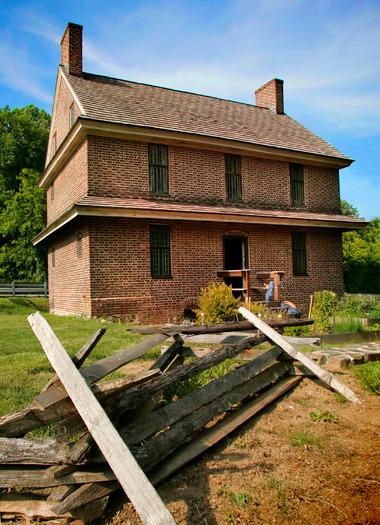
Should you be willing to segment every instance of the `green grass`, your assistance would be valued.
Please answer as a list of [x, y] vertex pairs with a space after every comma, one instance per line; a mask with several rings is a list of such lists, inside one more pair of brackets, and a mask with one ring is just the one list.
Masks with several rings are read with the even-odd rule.
[[362, 386], [368, 391], [372, 393], [380, 395], [380, 361], [375, 361], [377, 362], [372, 362], [361, 365], [357, 365], [351, 369], [353, 374], [357, 377]]
[[322, 447], [322, 440], [315, 434], [311, 433], [305, 429], [306, 430], [294, 431], [289, 431], [288, 439], [291, 446], [296, 447], [302, 447], [313, 446]]
[[[98, 320], [67, 316], [57, 316], [49, 314], [47, 299], [43, 298], [0, 298], [0, 416], [29, 406], [35, 396], [54, 374], [53, 370], [29, 324], [27, 319], [29, 315], [38, 311], [45, 317], [70, 356], [74, 355], [100, 327], [105, 327], [107, 331], [89, 357], [85, 364], [89, 364], [94, 361], [128, 348], [142, 340], [144, 336], [128, 332], [126, 325], [111, 323], [104, 323]], [[149, 357], [155, 357], [159, 355], [159, 348], [149, 352]]]

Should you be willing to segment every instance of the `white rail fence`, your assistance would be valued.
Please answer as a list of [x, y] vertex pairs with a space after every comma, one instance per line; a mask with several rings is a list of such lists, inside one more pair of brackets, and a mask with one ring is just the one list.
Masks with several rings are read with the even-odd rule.
[[11, 297], [22, 296], [41, 296], [48, 297], [48, 289], [47, 282], [41, 283], [10, 282], [8, 283], [0, 283], [0, 297], [6, 297], [13, 296]]

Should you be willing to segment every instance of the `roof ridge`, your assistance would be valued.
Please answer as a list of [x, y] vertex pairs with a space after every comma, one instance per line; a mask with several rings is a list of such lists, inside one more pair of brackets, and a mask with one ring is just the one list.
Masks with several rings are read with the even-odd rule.
[[132, 80], [125, 79], [92, 73], [87, 72], [83, 72], [83, 80], [91, 80], [91, 78], [84, 78], [87, 77], [93, 77], [96, 82], [96, 78], [102, 79], [109, 80], [112, 85], [113, 81], [115, 86], [124, 87], [123, 84], [128, 83], [141, 86], [150, 87], [158, 89], [191, 95], [206, 98], [233, 103], [250, 107], [256, 108], [262, 110], [271, 111], [269, 108], [257, 105], [253, 103], [244, 102], [217, 96], [188, 91], [181, 89], [172, 88], [144, 82], [139, 82]]

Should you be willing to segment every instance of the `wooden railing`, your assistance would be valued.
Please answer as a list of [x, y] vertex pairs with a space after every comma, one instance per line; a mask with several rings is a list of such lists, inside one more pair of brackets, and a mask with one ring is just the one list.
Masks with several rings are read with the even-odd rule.
[[48, 289], [47, 282], [41, 283], [35, 283], [13, 282], [7, 283], [0, 283], [0, 297], [6, 297], [13, 296], [11, 297], [20, 296], [41, 296], [48, 297]]

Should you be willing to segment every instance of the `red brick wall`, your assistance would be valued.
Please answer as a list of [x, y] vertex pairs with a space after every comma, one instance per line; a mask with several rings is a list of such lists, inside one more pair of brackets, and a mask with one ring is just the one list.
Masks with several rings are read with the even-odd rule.
[[57, 90], [59, 94], [57, 101], [54, 107], [54, 112], [51, 125], [51, 129], [49, 139], [49, 143], [47, 155], [47, 164], [50, 161], [54, 154], [52, 145], [54, 133], [56, 136], [56, 148], [58, 148], [70, 130], [70, 108], [73, 103], [74, 105], [74, 122], [80, 113], [79, 108], [74, 100], [70, 91], [62, 76], [57, 86]]
[[[48, 224], [70, 207], [73, 203], [78, 201], [84, 196], [88, 194], [87, 161], [87, 141], [84, 141], [76, 151], [57, 176], [54, 181], [49, 187], [47, 191], [47, 222]], [[52, 199], [52, 192], [55, 197]]]
[[[51, 265], [51, 252], [49, 256], [50, 294], [51, 308], [56, 313], [71, 313], [97, 316], [116, 315], [128, 320], [138, 320], [143, 323], [164, 322], [174, 319], [183, 312], [183, 306], [186, 299], [198, 296], [201, 287], [206, 286], [210, 280], [217, 280], [217, 271], [223, 268], [223, 235], [248, 235], [249, 260], [253, 281], [257, 271], [281, 270], [286, 272], [282, 287], [282, 298], [295, 301], [307, 314], [310, 296], [314, 291], [324, 289], [333, 290], [339, 294], [343, 294], [343, 277], [340, 233], [329, 230], [306, 229], [308, 276], [292, 276], [291, 228], [275, 227], [172, 221], [171, 237], [172, 279], [152, 279], [150, 275], [150, 250], [149, 221], [108, 218], [91, 218], [80, 221], [66, 242], [55, 241], [55, 269]], [[76, 254], [77, 232], [83, 232], [83, 256], [79, 260]], [[88, 253], [91, 267], [85, 261]], [[90, 280], [93, 294], [90, 301]], [[88, 234], [92, 240], [89, 246]]]
[[[91, 316], [90, 289], [90, 247], [89, 228], [82, 222], [78, 220], [72, 230], [68, 233], [66, 237], [61, 234], [54, 237], [53, 244], [49, 247], [48, 256], [49, 296], [49, 305], [51, 313], [62, 314], [70, 314]], [[82, 238], [82, 256], [78, 257], [78, 239]]]
[[[89, 146], [89, 193], [97, 196], [156, 198], [149, 194], [148, 159], [148, 144], [103, 137], [90, 136], [88, 140]], [[227, 204], [226, 199], [224, 158], [223, 152], [214, 152], [173, 146], [169, 146], [169, 198], [178, 202], [193, 202], [207, 204]], [[242, 156], [243, 206], [267, 209], [290, 209], [290, 191], [289, 164], [286, 162]], [[312, 166], [305, 166], [305, 211], [339, 213], [339, 178], [337, 170], [329, 168], [319, 168]]]

